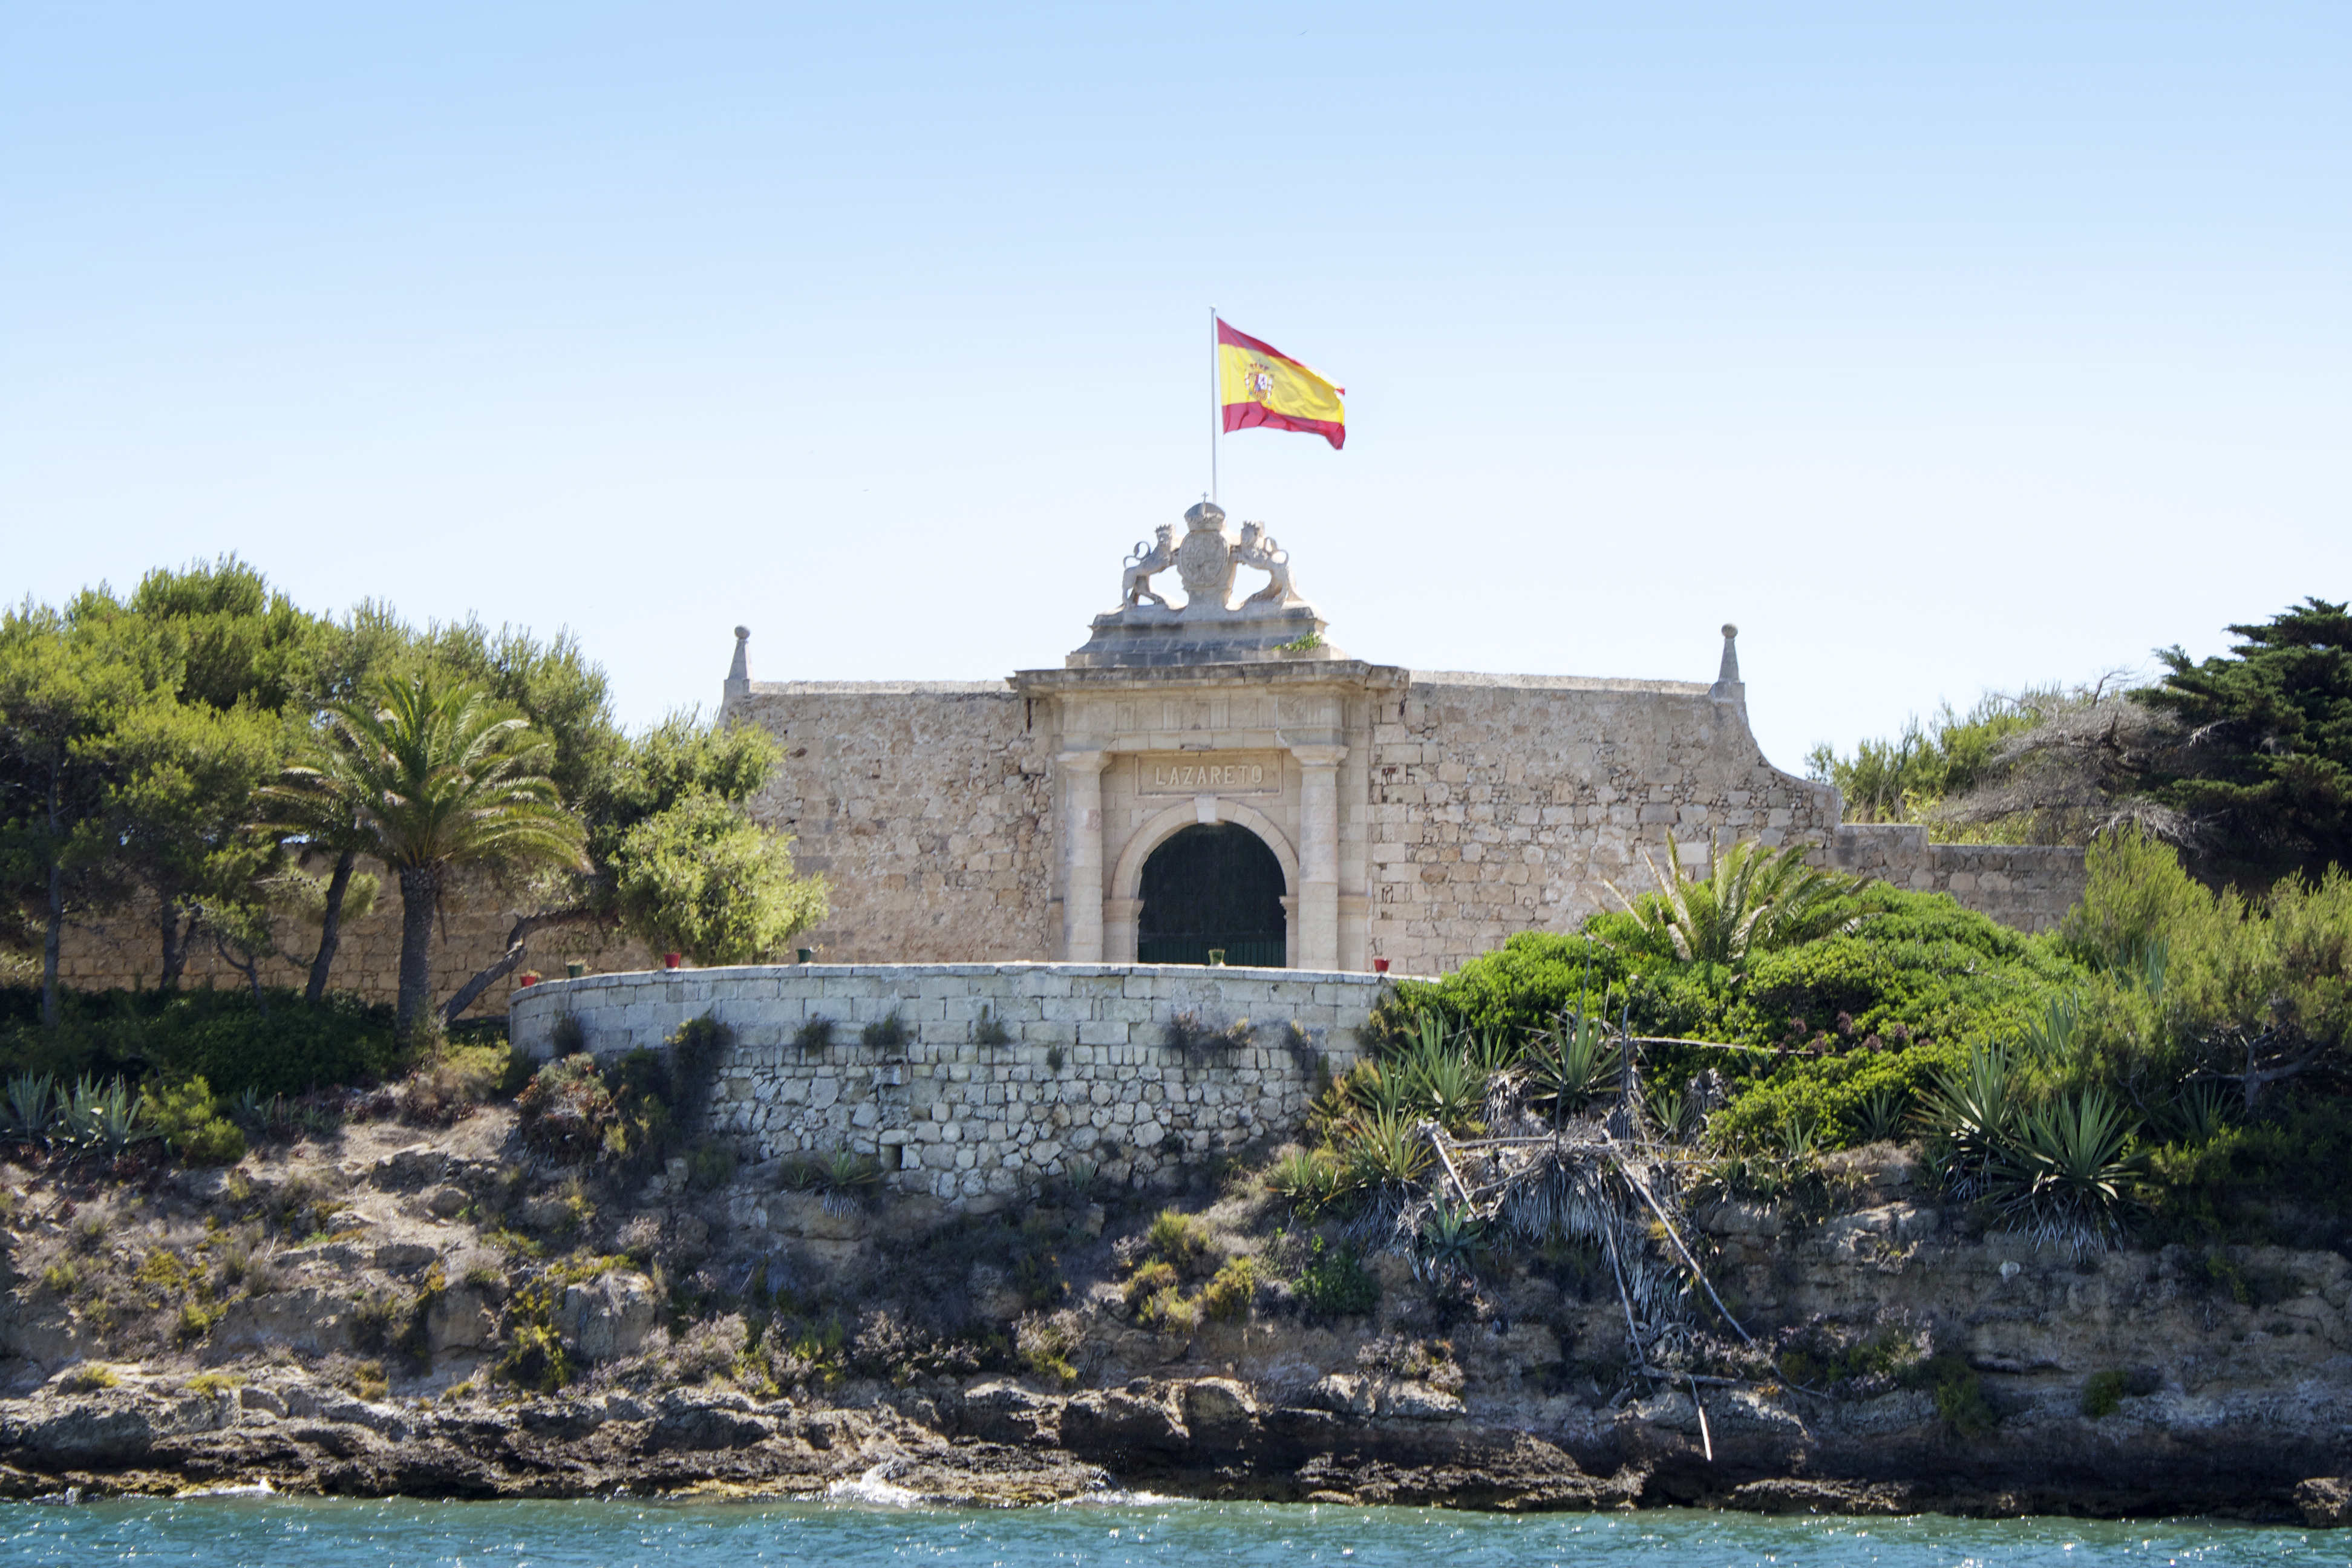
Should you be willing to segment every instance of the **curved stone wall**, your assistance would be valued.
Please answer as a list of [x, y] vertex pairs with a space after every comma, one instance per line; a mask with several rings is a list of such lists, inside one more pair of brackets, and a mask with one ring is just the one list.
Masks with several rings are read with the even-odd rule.
[[[1087, 1161], [1106, 1184], [1149, 1184], [1185, 1162], [1300, 1128], [1323, 1071], [1341, 1073], [1360, 1054], [1358, 1034], [1387, 983], [1372, 974], [1168, 965], [997, 964], [766, 966], [604, 974], [541, 984], [515, 993], [509, 1010], [510, 1038], [534, 1056], [551, 1055], [561, 1019], [576, 1018], [585, 1047], [603, 1058], [662, 1043], [684, 1021], [708, 1013], [730, 1028], [734, 1042], [720, 1060], [710, 1115], [714, 1130], [738, 1136], [755, 1159], [849, 1149], [880, 1157], [888, 1186], [976, 1210], [996, 1207]], [[803, 1031], [817, 1019], [831, 1022], [830, 1041], [811, 1045]], [[1185, 1028], [1207, 1037], [1188, 1051], [1171, 1043]]]

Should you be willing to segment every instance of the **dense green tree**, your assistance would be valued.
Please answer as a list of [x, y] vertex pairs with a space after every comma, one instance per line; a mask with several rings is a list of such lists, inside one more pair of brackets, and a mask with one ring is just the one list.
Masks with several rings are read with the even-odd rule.
[[253, 826], [255, 795], [277, 774], [282, 761], [284, 729], [279, 718], [244, 702], [226, 710], [163, 697], [126, 712], [101, 742], [116, 763], [102, 811], [123, 870], [147, 891], [161, 932], [160, 987], [175, 988], [195, 939], [215, 918], [235, 910], [234, 928], [252, 931], [266, 900], [261, 883], [277, 858], [277, 847]]
[[225, 711], [243, 706], [275, 715], [313, 693], [329, 624], [299, 609], [288, 595], [271, 587], [264, 575], [232, 554], [177, 570], [159, 569], [148, 573], [124, 606], [169, 634], [182, 662], [175, 693], [181, 701]]
[[741, 963], [775, 955], [825, 914], [827, 891], [822, 879], [797, 878], [792, 868], [788, 839], [761, 827], [746, 815], [745, 805], [767, 781], [782, 753], [773, 735], [752, 726], [718, 726], [688, 714], [672, 716], [643, 735], [595, 754], [601, 764], [577, 803], [586, 828], [590, 869], [561, 889], [563, 894], [517, 918], [504, 952], [456, 993], [447, 1007], [453, 1018], [490, 985], [520, 965], [536, 935], [554, 928], [622, 929], [661, 951], [678, 951], [706, 963]]
[[633, 744], [596, 806], [593, 832], [600, 862], [610, 868], [620, 922], [661, 951], [678, 951], [703, 963], [745, 963], [781, 954], [793, 938], [822, 920], [828, 910], [824, 881], [794, 875], [788, 837], [761, 829], [746, 814], [743, 804], [767, 781], [782, 749], [770, 732], [748, 726], [703, 726], [689, 716], [674, 716]]
[[2178, 647], [2159, 653], [2168, 669], [2159, 685], [2133, 694], [2140, 703], [2174, 720], [2188, 741], [2148, 769], [2143, 781], [2149, 793], [2188, 816], [2210, 869], [2230, 879], [2265, 882], [2296, 870], [2315, 877], [2330, 865], [2352, 866], [2352, 606], [2313, 597], [2262, 624], [2229, 626], [2242, 641], [2226, 656], [2194, 662]]
[[43, 1019], [53, 1026], [58, 1017], [58, 975], [62, 933], [68, 921], [120, 907], [131, 883], [119, 836], [110, 831], [112, 797], [129, 774], [117, 733], [136, 716], [171, 700], [180, 663], [152, 625], [101, 598], [86, 597], [67, 614], [28, 603], [0, 616], [0, 868], [13, 902], [41, 935]]
[[425, 672], [383, 684], [374, 702], [343, 701], [328, 710], [331, 739], [314, 746], [279, 788], [332, 803], [326, 810], [349, 814], [367, 837], [369, 851], [396, 876], [402, 896], [403, 927], [396, 1027], [405, 1040], [426, 1024], [433, 989], [431, 939], [434, 921], [454, 872], [472, 867], [508, 876], [583, 868], [582, 830], [551, 779], [537, 769], [551, 748], [524, 718], [497, 705], [483, 689]]

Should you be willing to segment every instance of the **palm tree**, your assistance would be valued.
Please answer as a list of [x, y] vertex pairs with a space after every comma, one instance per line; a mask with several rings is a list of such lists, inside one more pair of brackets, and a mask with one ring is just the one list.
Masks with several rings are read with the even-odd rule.
[[547, 776], [536, 771], [549, 749], [522, 719], [497, 709], [479, 687], [440, 684], [431, 673], [383, 683], [374, 702], [339, 702], [325, 709], [326, 723], [302, 763], [288, 769], [275, 794], [310, 822], [350, 822], [357, 842], [397, 876], [404, 910], [396, 1026], [403, 1040], [412, 1039], [432, 1006], [432, 927], [451, 872], [468, 866], [509, 873], [545, 868], [584, 869], [583, 826]]
[[1644, 849], [1641, 854], [1659, 889], [1656, 894], [1636, 901], [1604, 881], [1604, 885], [1646, 929], [1666, 935], [1680, 961], [1736, 964], [1748, 954], [1801, 943], [1853, 926], [1859, 914], [1852, 896], [1866, 879], [1805, 865], [1810, 845], [1790, 844], [1773, 849], [1756, 840], [1743, 840], [1717, 853], [1710, 841], [1712, 870], [1704, 879], [1681, 876], [1678, 847], [1668, 834], [1669, 865], [1663, 871]]

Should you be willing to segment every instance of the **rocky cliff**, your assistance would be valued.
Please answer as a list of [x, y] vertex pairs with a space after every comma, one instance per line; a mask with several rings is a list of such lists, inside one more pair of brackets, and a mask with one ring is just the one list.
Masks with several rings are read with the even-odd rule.
[[1714, 1202], [1696, 1215], [1731, 1319], [1664, 1300], [1678, 1325], [1645, 1367], [1629, 1363], [1624, 1308], [1605, 1267], [1570, 1248], [1480, 1258], [1475, 1286], [1427, 1289], [1392, 1255], [1353, 1259], [1344, 1225], [1307, 1226], [1243, 1171], [1185, 1199], [1061, 1193], [1019, 1218], [976, 1222], [781, 1185], [781, 1172], [666, 1170], [597, 1182], [528, 1166], [500, 1110], [444, 1131], [352, 1123], [215, 1172], [11, 1168], [5, 1310], [0, 1313], [0, 1488], [15, 1494], [264, 1483], [284, 1489], [467, 1496], [854, 1489], [994, 1504], [1046, 1500], [1114, 1484], [1181, 1493], [1527, 1509], [1709, 1503], [1770, 1510], [2214, 1512], [2339, 1521], [2352, 1462], [2352, 1268], [2340, 1252], [2220, 1246], [2067, 1255], [1996, 1231], [1915, 1191], [1900, 1150], [1849, 1162], [1822, 1203]]

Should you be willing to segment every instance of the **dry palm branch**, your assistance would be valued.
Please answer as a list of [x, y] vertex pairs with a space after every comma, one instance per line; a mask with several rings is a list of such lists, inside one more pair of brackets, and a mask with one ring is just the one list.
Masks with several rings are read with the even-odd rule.
[[[1417, 1124], [1433, 1156], [1428, 1184], [1393, 1210], [1390, 1244], [1416, 1257], [1454, 1247], [1465, 1231], [1510, 1235], [1533, 1242], [1555, 1237], [1591, 1243], [1608, 1258], [1636, 1369], [1646, 1376], [1684, 1378], [1651, 1365], [1648, 1351], [1669, 1334], [1687, 1334], [1688, 1297], [1695, 1285], [1744, 1343], [1755, 1342], [1723, 1302], [1694, 1253], [1680, 1211], [1675, 1158], [1643, 1133], [1628, 1051], [1617, 1107], [1606, 1115], [1563, 1115], [1548, 1123], [1528, 1107], [1529, 1082], [1517, 1069], [1497, 1074], [1488, 1097], [1486, 1122], [1501, 1135], [1456, 1141], [1433, 1120]], [[1634, 1043], [1617, 1030], [1622, 1046]]]

